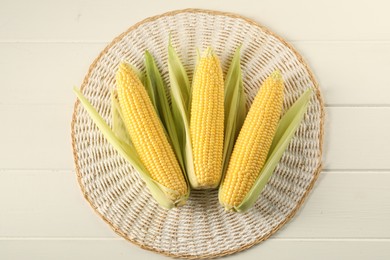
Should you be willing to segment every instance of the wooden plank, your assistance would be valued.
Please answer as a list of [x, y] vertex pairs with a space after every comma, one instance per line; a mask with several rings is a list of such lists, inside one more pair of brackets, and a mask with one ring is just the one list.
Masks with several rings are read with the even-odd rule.
[[37, 104], [29, 105], [22, 105], [14, 104], [12, 105], [0, 105], [0, 117], [2, 121], [0, 140], [1, 147], [0, 152], [0, 169], [73, 169], [74, 165], [71, 144], [71, 136], [70, 131], [71, 125], [72, 109], [71, 104], [67, 105], [41, 105]]
[[73, 86], [80, 86], [86, 73], [90, 65], [104, 47], [105, 44], [84, 44], [30, 43], [26, 44], [8, 43], [4, 43], [0, 45], [0, 70], [2, 73], [0, 79], [0, 84], [2, 87], [2, 96], [1, 103], [16, 104], [71, 104], [75, 101], [75, 96], [72, 91]]
[[255, 3], [250, 0], [242, 0], [239, 5], [235, 0], [224, 1], [223, 6], [218, 2], [205, 0], [173, 1], [154, 1], [152, 5], [149, 1], [137, 2], [118, 0], [108, 2], [102, 1], [83, 1], [71, 0], [59, 3], [46, 0], [27, 2], [6, 0], [0, 9], [0, 41], [105, 41], [110, 40], [137, 22], [151, 16], [177, 9], [190, 8], [200, 8], [232, 12], [251, 18], [264, 25], [290, 40], [390, 40], [390, 18], [388, 14], [389, 4], [386, 0], [360, 1], [343, 1], [331, 0], [315, 3], [309, 0], [283, 2], [283, 9], [278, 2], [270, 0], [259, 1]]
[[383, 57], [390, 57], [390, 42], [294, 42], [293, 44], [305, 59], [313, 71], [321, 87], [324, 99], [326, 104], [331, 106], [366, 105], [372, 106], [379, 105], [385, 105], [390, 106], [390, 78], [386, 76], [390, 70], [390, 60]]
[[[0, 257], [9, 260], [47, 260], [88, 259], [101, 260], [112, 259], [121, 260], [146, 258], [151, 260], [158, 259], [172, 259], [167, 257], [141, 249], [122, 240], [10, 240], [0, 241]], [[259, 255], [265, 259], [293, 260], [310, 259], [324, 260], [333, 259], [390, 259], [390, 240], [324, 240], [281, 240], [269, 239], [261, 244], [251, 248], [243, 252], [229, 256], [229, 259], [235, 260], [242, 259], [252, 260], [259, 259]]]
[[[54, 172], [50, 171], [2, 171], [0, 175], [0, 222], [0, 237], [5, 239], [18, 238], [115, 238], [119, 237], [91, 210], [89, 205], [84, 201], [73, 172], [63, 171]], [[390, 172], [381, 173], [375, 172], [324, 172], [320, 177], [308, 199], [296, 216], [277, 233], [272, 237], [277, 238], [367, 238], [390, 239], [390, 226], [387, 222], [390, 218], [390, 205], [383, 202], [390, 201], [390, 190], [387, 185], [390, 181]]]
[[390, 238], [390, 226], [387, 221], [390, 219], [390, 204], [384, 202], [390, 200], [390, 191], [388, 184], [390, 179], [389, 172], [342, 172], [335, 171], [331, 172], [322, 172], [306, 202], [291, 222], [283, 227], [275, 236], [278, 238]]
[[[72, 105], [38, 105], [34, 104], [26, 105], [9, 104], [0, 106], [0, 117], [2, 121], [2, 133], [0, 137], [1, 148], [0, 153], [0, 169], [74, 169], [70, 135], [70, 125], [72, 113]], [[390, 107], [377, 108], [359, 107], [328, 107], [326, 111], [325, 139], [324, 148], [324, 165], [326, 169], [390, 169], [390, 122], [385, 118], [390, 118]]]
[[79, 236], [90, 237], [115, 237], [115, 235], [107, 225], [97, 216], [89, 205], [84, 199], [77, 182], [75, 173], [68, 171], [0, 171], [0, 209], [0, 237], [39, 237], [43, 236], [56, 237], [75, 237]]
[[[75, 98], [71, 90], [73, 86], [80, 86], [89, 66], [106, 44], [102, 43], [0, 43], [0, 69], [3, 73], [0, 82], [3, 89], [1, 103], [36, 104], [72, 104]], [[390, 78], [385, 76], [390, 69], [390, 59], [382, 59], [386, 55], [390, 56], [390, 42], [300, 42], [293, 42], [303, 56], [307, 59], [319, 81], [326, 104], [331, 106], [340, 105], [390, 105]]]
[[328, 107], [326, 110], [325, 133], [324, 152], [324, 169], [356, 169], [360, 170], [369, 169], [390, 169], [390, 121], [386, 119], [390, 118], [390, 107]]

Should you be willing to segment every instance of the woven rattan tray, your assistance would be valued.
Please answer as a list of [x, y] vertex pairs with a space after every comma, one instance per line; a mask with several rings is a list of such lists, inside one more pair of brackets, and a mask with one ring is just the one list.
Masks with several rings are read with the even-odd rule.
[[106, 47], [92, 64], [82, 85], [82, 91], [108, 123], [110, 123], [110, 90], [115, 87], [114, 73], [120, 61], [124, 59], [143, 70], [143, 53], [147, 49], [155, 56], [164, 78], [168, 83], [167, 63], [167, 42], [170, 34], [174, 46], [184, 62], [190, 77], [196, 57], [196, 47], [203, 49], [209, 45], [213, 46], [221, 60], [225, 74], [236, 47], [242, 43], [242, 66], [245, 90], [250, 105], [261, 83], [275, 68], [281, 69], [285, 82], [285, 96], [284, 109], [288, 108], [306, 88], [312, 87], [316, 89], [305, 118], [275, 171], [273, 176], [253, 208], [245, 214], [227, 212], [218, 204], [217, 191], [193, 191], [186, 206], [167, 211], [159, 207], [150, 196], [143, 182], [131, 166], [115, 151], [98, 130], [84, 109], [76, 101], [72, 123], [72, 138], [77, 177], [84, 196], [99, 216], [111, 226], [116, 233], [128, 240], [146, 249], [170, 256], [186, 258], [207, 258], [231, 254], [248, 248], [266, 239], [287, 222], [297, 211], [307, 196], [319, 174], [321, 166], [324, 108], [319, 88], [309, 68], [294, 48], [272, 32], [253, 21], [237, 15], [212, 11], [188, 9], [168, 13], [150, 18], [136, 24], [115, 39]]

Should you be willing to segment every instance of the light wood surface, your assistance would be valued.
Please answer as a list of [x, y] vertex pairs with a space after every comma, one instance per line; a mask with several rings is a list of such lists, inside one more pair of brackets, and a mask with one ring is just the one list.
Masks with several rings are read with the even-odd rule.
[[307, 0], [289, 1], [257, 1], [243, 0], [133, 1], [82, 1], [78, 0], [58, 1], [41, 0], [35, 1], [3, 0], [0, 4], [0, 115], [0, 259], [34, 260], [57, 259], [162, 259], [166, 257], [142, 250], [118, 237], [90, 208], [82, 196], [75, 177], [70, 138], [70, 121], [75, 98], [71, 90], [74, 85], [80, 85], [89, 66], [106, 44], [133, 24], [147, 17], [175, 9], [201, 8], [232, 12], [251, 18], [266, 26], [292, 43], [309, 63], [321, 86], [326, 105], [324, 156], [324, 170], [306, 202], [295, 217], [269, 240], [251, 249], [226, 259], [246, 259], [271, 258], [275, 260], [286, 259], [390, 259], [390, 76], [390, 29], [389, 2], [384, 0], [362, 1], [311, 1]]

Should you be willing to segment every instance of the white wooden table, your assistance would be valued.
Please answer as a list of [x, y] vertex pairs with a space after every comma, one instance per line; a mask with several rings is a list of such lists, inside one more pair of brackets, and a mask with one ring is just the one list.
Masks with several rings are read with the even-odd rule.
[[58, 259], [164, 259], [165, 257], [140, 249], [117, 236], [91, 209], [83, 198], [75, 177], [70, 138], [70, 121], [75, 97], [71, 90], [74, 85], [80, 85], [92, 61], [109, 41], [135, 23], [147, 17], [171, 10], [193, 7], [233, 12], [249, 17], [268, 27], [293, 44], [310, 64], [321, 86], [326, 104], [326, 116], [324, 170], [309, 197], [294, 219], [264, 243], [226, 259], [355, 259], [390, 259], [390, 27], [389, 2], [385, 0], [358, 1], [352, 0], [300, 1], [258, 1], [242, 0], [216, 1], [198, 0], [176, 1], [172, 0], [158, 1], [143, 0], [85, 1], [72, 0], [60, 1], [41, 0], [37, 1], [1, 0], [0, 7], [0, 259], [35, 260]]

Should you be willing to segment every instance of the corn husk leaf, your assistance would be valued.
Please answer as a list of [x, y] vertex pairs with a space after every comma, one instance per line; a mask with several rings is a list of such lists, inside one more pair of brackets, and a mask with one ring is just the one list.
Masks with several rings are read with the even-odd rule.
[[133, 146], [131, 140], [130, 136], [128, 132], [124, 123], [123, 118], [122, 112], [120, 107], [116, 91], [114, 90], [112, 91], [111, 92], [111, 104], [112, 124], [112, 130], [119, 140], [123, 141], [124, 142], [130, 146]]
[[175, 127], [177, 131], [178, 138], [186, 171], [186, 175], [192, 187], [199, 186], [194, 172], [192, 149], [189, 122], [190, 118], [189, 111], [190, 101], [191, 97], [190, 92], [190, 83], [186, 72], [175, 50], [169, 41], [168, 48], [168, 66], [170, 81], [172, 105], [172, 111]]
[[144, 86], [152, 103], [158, 113], [156, 101], [156, 93], [154, 89], [153, 90], [153, 86], [150, 81], [150, 80], [147, 79], [147, 77], [145, 77], [143, 83]]
[[158, 183], [151, 178], [150, 175], [142, 163], [137, 153], [133, 147], [117, 137], [115, 133], [111, 129], [109, 126], [90, 103], [82, 94], [79, 89], [75, 88], [73, 89], [81, 103], [88, 113], [98, 128], [107, 140], [117, 151], [121, 155], [135, 168], [145, 182], [150, 192], [153, 197], [163, 208], [170, 209], [176, 206], [184, 204], [188, 198], [188, 194], [182, 197], [178, 200], [173, 200], [174, 194], [177, 194], [177, 191], [172, 190]]
[[310, 88], [309, 88], [302, 94], [286, 112], [280, 120], [271, 145], [268, 155], [268, 157], [271, 155], [276, 146], [279, 142], [288, 126], [291, 124], [294, 119], [294, 115], [295, 115], [300, 112], [301, 107], [309, 101], [311, 97], [312, 93], [312, 89]]
[[269, 151], [269, 155], [266, 162], [253, 186], [239, 206], [233, 208], [234, 211], [240, 212], [244, 212], [253, 206], [272, 175], [282, 156], [289, 144], [300, 124], [307, 110], [311, 96], [312, 90], [308, 89], [291, 107], [280, 120], [273, 143], [271, 146], [272, 150]]
[[171, 109], [168, 101], [166, 88], [163, 80], [153, 57], [147, 50], [145, 53], [146, 79], [146, 85], [148, 85], [151, 91], [154, 98], [153, 104], [166, 131], [168, 135], [169, 139], [183, 172], [185, 171], [185, 168], [182, 155], [181, 148]]
[[226, 172], [235, 141], [236, 141], [237, 137], [244, 122], [247, 113], [246, 102], [246, 96], [244, 92], [243, 85], [242, 74], [240, 64], [240, 47], [238, 47], [234, 55], [229, 68], [225, 81], [225, 100], [224, 98], [225, 106], [225, 130], [224, 139], [223, 162], [223, 177]]
[[[185, 124], [189, 122], [190, 93], [190, 83], [186, 72], [181, 62], [179, 57], [169, 41], [168, 50], [168, 66], [170, 82], [171, 97], [172, 107], [172, 112], [180, 143], [182, 148], [186, 147], [185, 146], [186, 140], [186, 129]], [[182, 149], [183, 152], [186, 149]]]

